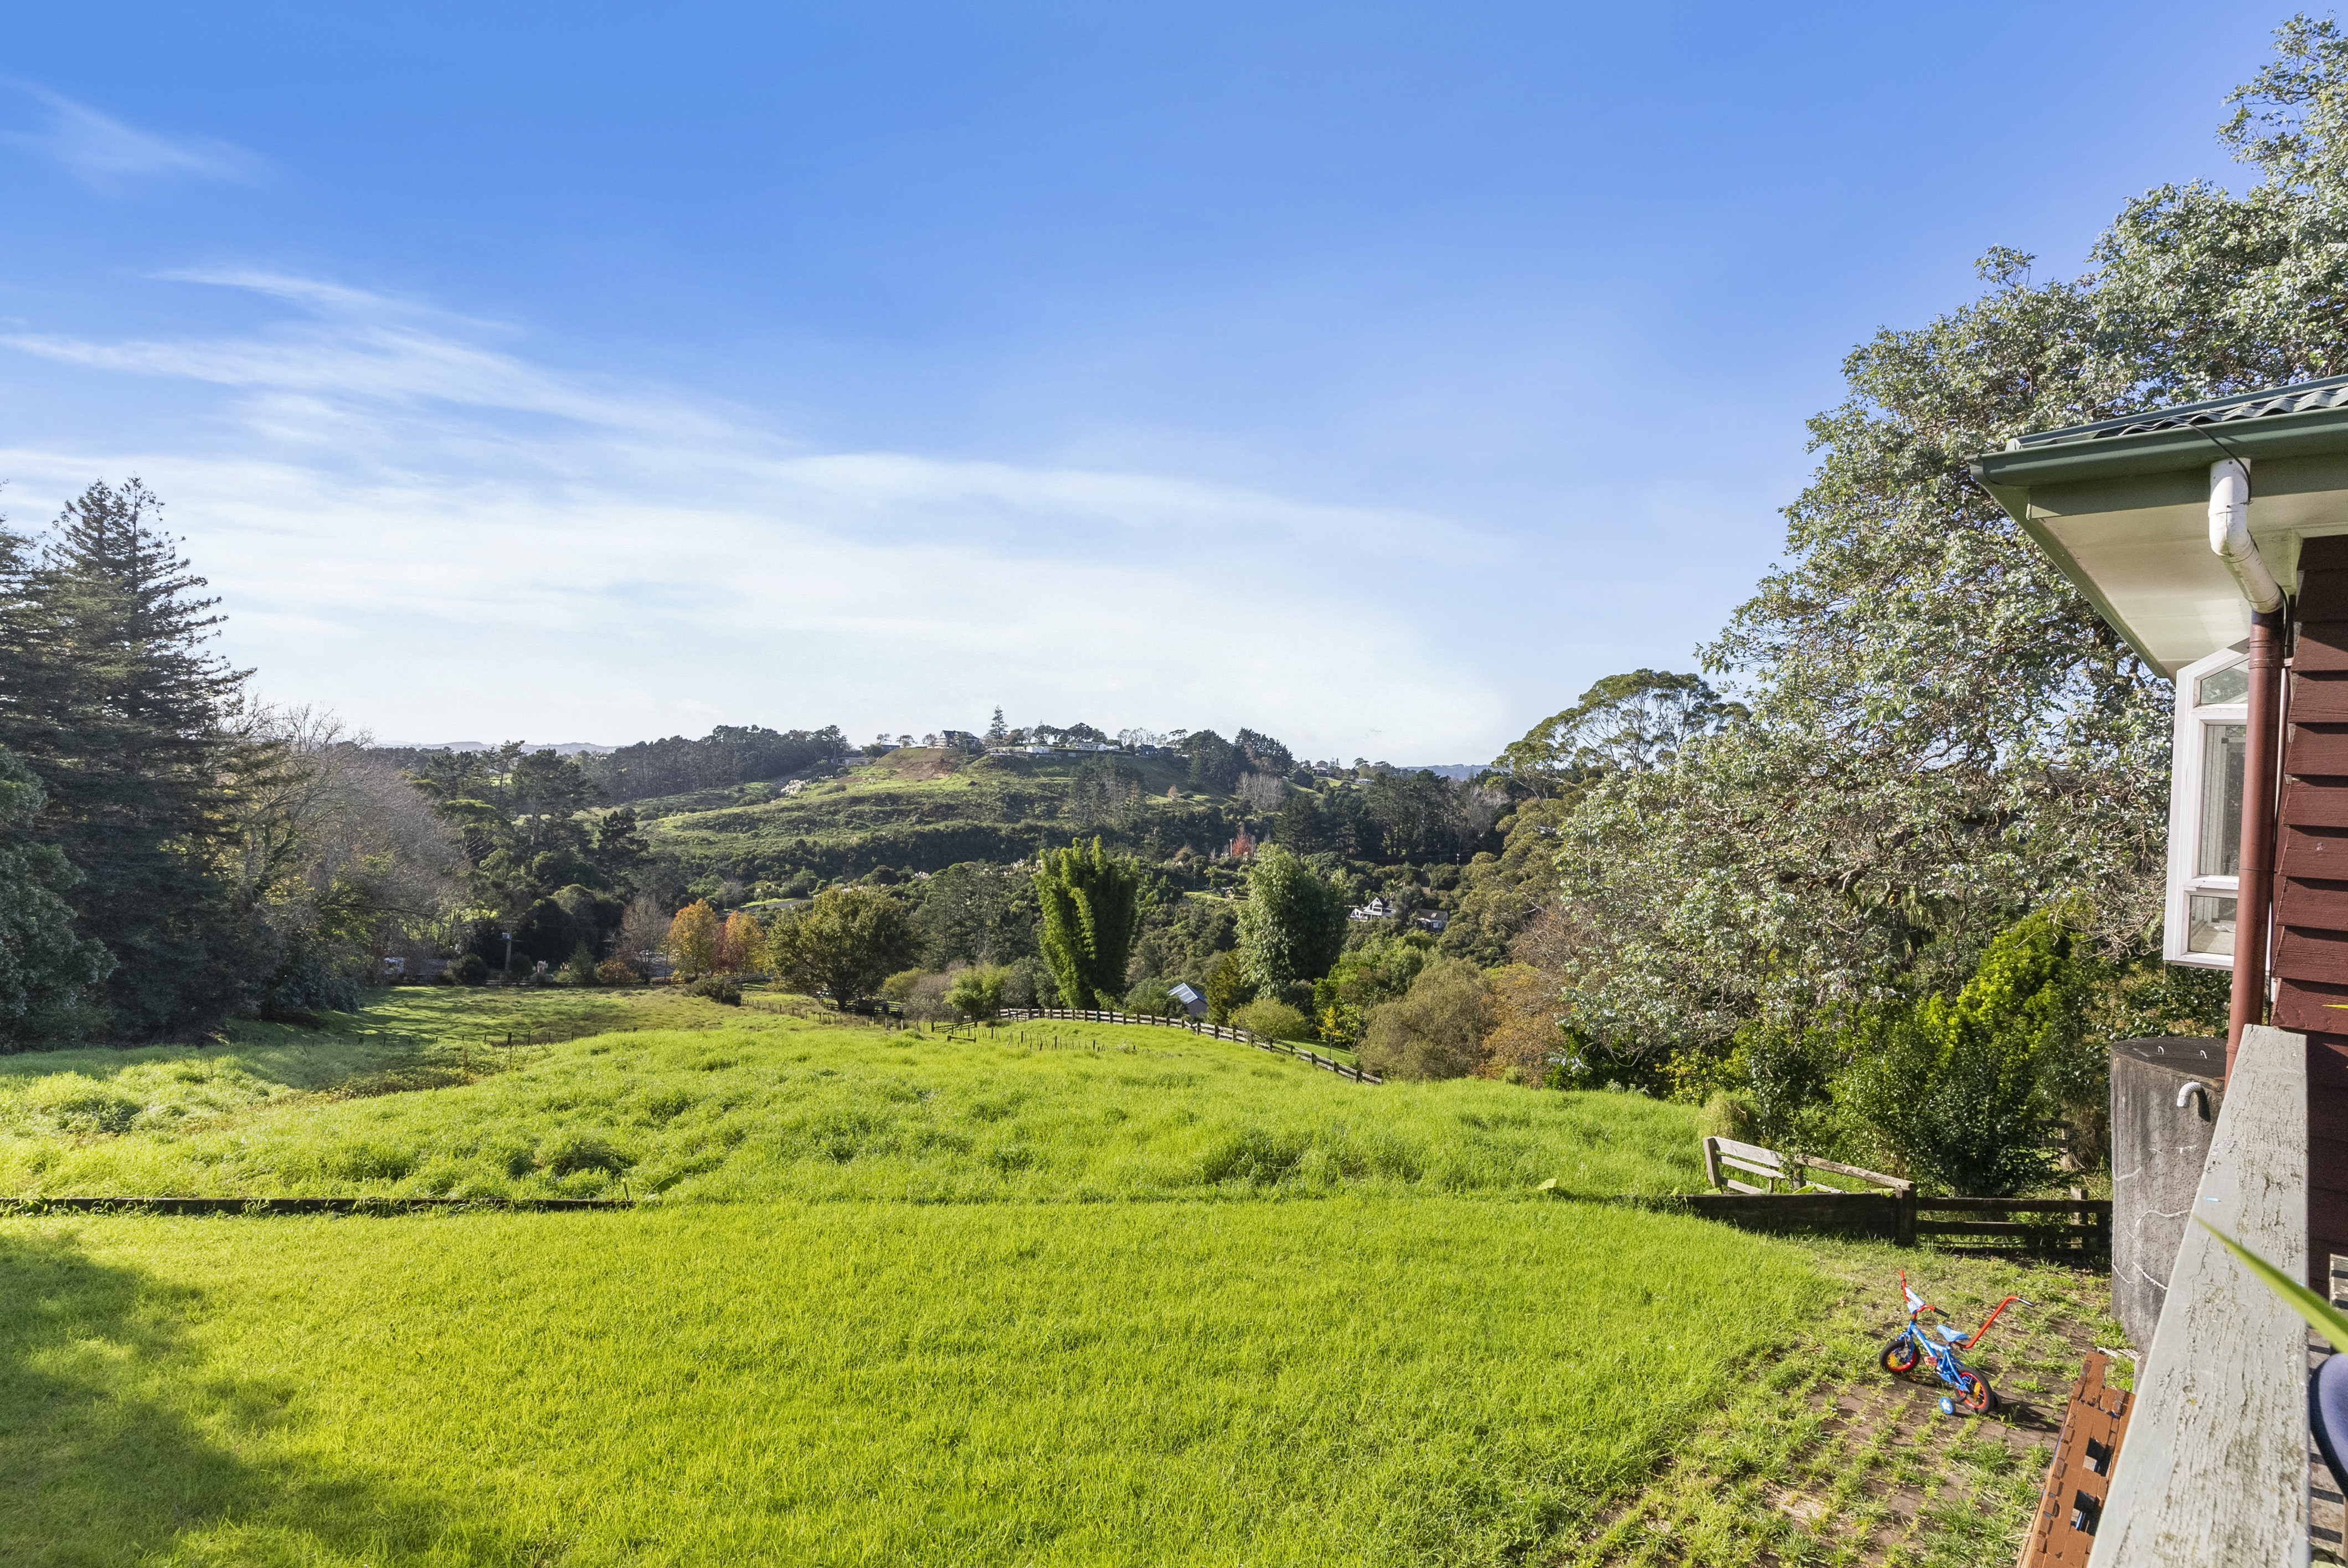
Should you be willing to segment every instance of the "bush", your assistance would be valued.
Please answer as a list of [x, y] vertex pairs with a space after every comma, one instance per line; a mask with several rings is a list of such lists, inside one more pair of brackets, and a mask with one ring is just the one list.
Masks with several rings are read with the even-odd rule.
[[923, 974], [912, 986], [904, 1003], [904, 1015], [910, 1021], [951, 1022], [960, 1016], [957, 1009], [947, 1000], [953, 980], [946, 974]]
[[1231, 1021], [1237, 1027], [1271, 1039], [1285, 1040], [1303, 1040], [1310, 1037], [1310, 1029], [1304, 1015], [1296, 1008], [1282, 1001], [1261, 999], [1245, 1004], [1232, 1013]]
[[890, 976], [880, 983], [878, 994], [884, 999], [901, 1004], [909, 999], [914, 988], [927, 972], [919, 968], [911, 968]]
[[489, 973], [488, 966], [479, 954], [466, 953], [452, 967], [450, 972], [456, 983], [467, 986], [479, 986], [485, 983]]
[[610, 987], [636, 985], [641, 983], [641, 977], [632, 966], [618, 958], [608, 958], [595, 967], [594, 975], [595, 984]]
[[1149, 977], [1136, 982], [1123, 1000], [1120, 1009], [1129, 1014], [1156, 1017], [1180, 1016], [1186, 1009], [1168, 994], [1172, 981], [1164, 977]]
[[1005, 969], [994, 966], [976, 966], [965, 969], [954, 979], [944, 997], [945, 1003], [965, 1018], [972, 1020], [992, 1020], [1001, 1011], [1007, 976]]
[[2040, 910], [1998, 937], [1988, 948], [1974, 976], [1953, 1000], [1937, 995], [1879, 1020], [1836, 1089], [1845, 1107], [1917, 1181], [1965, 1195], [2008, 1195], [2046, 1176], [2052, 1163], [2042, 1143], [2063, 1077], [2075, 1071], [2085, 1032], [2083, 1003], [2091, 971], [2054, 912]]
[[707, 976], [694, 982], [685, 988], [686, 995], [704, 998], [729, 1006], [739, 1006], [742, 1001], [742, 991], [738, 980], [732, 975], [720, 974]]
[[1223, 954], [1208, 974], [1204, 989], [1210, 1021], [1220, 1024], [1228, 1023], [1237, 1009], [1254, 999], [1254, 989], [1247, 978], [1239, 955], [1233, 952]]
[[582, 940], [576, 945], [572, 953], [565, 964], [564, 970], [568, 982], [574, 985], [592, 986], [597, 983], [597, 964], [587, 944]]
[[1419, 1079], [1457, 1078], [1472, 1073], [1479, 1063], [1481, 1039], [1488, 1024], [1489, 1000], [1486, 976], [1472, 964], [1457, 958], [1438, 958], [1427, 964], [1403, 998], [1378, 1005], [1371, 1012], [1359, 1056], [1364, 1065], [1384, 1076]]
[[1023, 958], [1008, 966], [1003, 1005], [1013, 1008], [1054, 1007], [1060, 1005], [1056, 981], [1047, 967], [1035, 958]]

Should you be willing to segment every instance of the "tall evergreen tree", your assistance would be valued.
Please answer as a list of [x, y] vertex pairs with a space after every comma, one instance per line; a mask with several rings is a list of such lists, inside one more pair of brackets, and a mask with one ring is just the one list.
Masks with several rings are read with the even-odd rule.
[[1042, 908], [1038, 944], [1068, 1006], [1078, 1009], [1117, 1008], [1125, 995], [1127, 968], [1141, 918], [1141, 879], [1138, 866], [1130, 857], [1109, 856], [1097, 837], [1087, 848], [1073, 843], [1067, 849], [1045, 854], [1034, 880]]
[[232, 885], [219, 862], [229, 791], [266, 749], [241, 741], [232, 728], [245, 677], [206, 648], [220, 620], [173, 541], [156, 529], [160, 501], [137, 478], [114, 487], [97, 483], [66, 507], [38, 562], [11, 536], [0, 558], [0, 744], [24, 757], [47, 796], [35, 830], [83, 876], [68, 895], [79, 935], [103, 943], [118, 958], [107, 995], [117, 1032], [139, 1039], [206, 1025], [235, 1004], [242, 965]]
[[37, 780], [18, 758], [0, 749], [0, 1051], [66, 1041], [90, 1031], [102, 1023], [102, 984], [114, 961], [101, 946], [72, 933], [72, 911], [62, 896], [78, 878], [57, 845], [31, 841], [27, 835], [46, 799]]

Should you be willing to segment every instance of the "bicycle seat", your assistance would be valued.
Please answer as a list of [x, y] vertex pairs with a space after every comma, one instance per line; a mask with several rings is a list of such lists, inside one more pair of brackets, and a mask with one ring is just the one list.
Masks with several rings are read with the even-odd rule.
[[1936, 1326], [1936, 1330], [1945, 1342], [1954, 1344], [1963, 1341], [1967, 1337], [1965, 1333], [1950, 1325], [1944, 1324]]

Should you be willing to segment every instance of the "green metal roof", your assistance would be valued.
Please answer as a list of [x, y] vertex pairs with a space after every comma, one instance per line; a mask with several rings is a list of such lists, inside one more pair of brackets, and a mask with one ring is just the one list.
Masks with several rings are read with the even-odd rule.
[[2247, 607], [2206, 541], [2209, 469], [2219, 459], [2234, 456], [2252, 465], [2250, 528], [2288, 588], [2295, 579], [2299, 539], [2348, 531], [2348, 375], [2208, 400], [2024, 436], [1969, 460], [1970, 472], [2079, 588], [2107, 622], [2159, 669], [2169, 671], [2237, 640], [2247, 627]]
[[1994, 493], [2001, 487], [2026, 489], [2034, 485], [2206, 466], [2218, 458], [2300, 456], [2337, 451], [2348, 435], [2348, 375], [2158, 409], [2127, 416], [2017, 436], [2002, 450], [1971, 459], [1972, 475]]

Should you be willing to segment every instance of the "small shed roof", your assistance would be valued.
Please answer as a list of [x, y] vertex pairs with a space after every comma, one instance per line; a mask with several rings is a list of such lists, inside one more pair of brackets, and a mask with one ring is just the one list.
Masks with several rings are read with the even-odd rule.
[[2208, 544], [2209, 468], [2213, 462], [2232, 456], [2250, 463], [2250, 530], [2281, 581], [2294, 581], [2301, 538], [2348, 532], [2348, 376], [2248, 393], [2020, 436], [1970, 461], [1971, 473], [2038, 542], [2132, 646], [2166, 673], [2241, 640], [2249, 631], [2248, 609], [2234, 580]]

